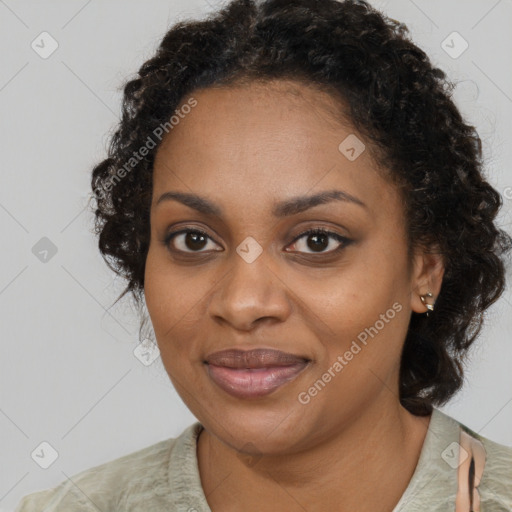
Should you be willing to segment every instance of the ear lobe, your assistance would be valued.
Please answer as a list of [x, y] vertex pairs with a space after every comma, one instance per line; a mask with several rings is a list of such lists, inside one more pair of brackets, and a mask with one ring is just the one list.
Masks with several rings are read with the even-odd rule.
[[[415, 250], [413, 266], [413, 273], [411, 277], [411, 310], [417, 313], [425, 313], [429, 311], [427, 304], [433, 306], [437, 299], [440, 292], [445, 269], [444, 256], [440, 251], [438, 246], [432, 246], [427, 249], [424, 248]], [[432, 296], [426, 295], [430, 293]]]

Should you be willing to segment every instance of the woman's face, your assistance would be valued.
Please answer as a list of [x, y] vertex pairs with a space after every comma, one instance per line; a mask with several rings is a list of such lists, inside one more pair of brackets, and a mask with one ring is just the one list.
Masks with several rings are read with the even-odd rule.
[[[382, 176], [352, 126], [335, 123], [324, 108], [333, 101], [323, 93], [295, 83], [293, 94], [280, 82], [272, 86], [252, 85], [243, 87], [200, 90], [193, 96], [198, 103], [167, 133], [156, 155], [151, 220], [151, 240], [145, 271], [145, 297], [164, 365], [181, 398], [206, 429], [236, 450], [250, 442], [255, 451], [278, 454], [301, 450], [333, 435], [367, 410], [384, 411], [397, 406], [400, 355], [412, 311], [426, 312], [418, 296], [432, 290], [436, 297], [440, 284], [430, 281], [433, 258], [418, 252], [408, 268], [404, 212], [397, 189]], [[205, 362], [215, 352], [227, 349], [249, 350], [258, 348], [273, 349], [299, 356], [278, 362], [264, 358], [267, 369], [246, 369], [242, 358], [216, 360], [219, 365], [238, 363], [245, 368], [225, 369]], [[307, 198], [336, 189], [339, 197], [308, 205]], [[175, 198], [159, 199], [168, 192], [178, 192], [190, 198], [185, 203]], [[306, 230], [320, 228], [334, 234], [315, 233], [298, 237]], [[164, 242], [169, 232], [185, 231]], [[259, 358], [248, 361], [265, 366]], [[206, 200], [213, 208], [204, 209]]]

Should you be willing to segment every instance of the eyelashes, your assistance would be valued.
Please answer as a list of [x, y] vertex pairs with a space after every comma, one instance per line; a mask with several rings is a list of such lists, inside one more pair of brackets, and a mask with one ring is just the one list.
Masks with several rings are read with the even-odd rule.
[[340, 244], [336, 248], [328, 251], [317, 251], [307, 252], [304, 254], [330, 254], [337, 253], [351, 242], [351, 240], [335, 232], [322, 228], [312, 228], [303, 232], [294, 239], [293, 244], [295, 245], [297, 241], [303, 239], [303, 238], [307, 240], [309, 236], [314, 236], [318, 238], [319, 235], [327, 239], [333, 239]]
[[[178, 235], [186, 234], [190, 234], [199, 235], [200, 238], [208, 239], [212, 240], [210, 236], [206, 232], [201, 230], [197, 228], [185, 228], [178, 231], [169, 233], [164, 239], [164, 243], [169, 250], [173, 252], [181, 252], [189, 254], [202, 253], [206, 251], [188, 251], [181, 249], [176, 249], [172, 243]], [[189, 239], [185, 238], [185, 241], [195, 241], [191, 236]]]
[[[216, 242], [203, 230], [195, 228], [184, 228], [167, 234], [162, 242], [171, 253], [186, 255], [203, 254], [211, 252], [211, 250], [203, 250], [209, 245], [213, 245], [213, 252], [221, 252], [222, 250], [215, 249]], [[314, 237], [315, 243], [328, 242], [327, 248], [329, 248], [332, 240], [339, 245], [333, 249], [327, 250], [319, 249], [321, 250], [304, 251], [290, 251], [308, 255], [331, 255], [339, 252], [352, 242], [352, 240], [333, 231], [318, 227], [305, 230], [294, 238], [290, 245], [297, 245], [303, 238], [307, 241], [310, 237]], [[200, 244], [199, 250], [194, 250], [187, 247], [187, 243], [196, 244]], [[181, 248], [175, 246], [177, 245], [181, 246]], [[307, 250], [311, 248], [306, 246]]]

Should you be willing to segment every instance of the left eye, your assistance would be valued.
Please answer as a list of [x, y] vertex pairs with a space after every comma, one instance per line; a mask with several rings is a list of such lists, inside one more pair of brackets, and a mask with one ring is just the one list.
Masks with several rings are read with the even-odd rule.
[[[313, 254], [318, 253], [322, 254], [327, 253], [333, 253], [339, 251], [351, 241], [337, 233], [322, 229], [311, 229], [301, 234], [295, 239], [294, 244], [299, 246], [306, 247], [313, 250], [308, 254]], [[336, 248], [326, 251], [325, 249], [331, 246], [331, 241], [339, 242]], [[307, 243], [299, 243], [303, 238]]]

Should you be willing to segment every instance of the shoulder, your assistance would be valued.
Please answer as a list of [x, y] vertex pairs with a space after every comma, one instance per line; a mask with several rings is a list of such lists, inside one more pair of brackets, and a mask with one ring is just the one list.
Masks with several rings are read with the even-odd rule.
[[429, 512], [463, 511], [478, 510], [484, 512], [512, 512], [512, 448], [489, 439], [479, 434], [438, 408], [434, 406], [417, 465], [409, 484], [393, 512], [423, 512], [427, 507]]
[[[507, 483], [512, 487], [512, 447], [507, 445], [498, 443], [476, 432], [464, 424], [444, 413], [441, 413], [445, 420], [453, 423], [460, 427], [460, 445], [466, 449], [469, 445], [468, 455], [475, 454], [475, 447], [482, 447], [486, 453], [482, 453], [485, 463], [485, 470], [489, 476], [498, 476], [495, 474], [503, 472], [503, 476], [507, 477]], [[478, 453], [474, 458], [478, 458]]]
[[[471, 449], [468, 448], [469, 456], [474, 459], [476, 477], [480, 476], [480, 482], [478, 488], [481, 489], [482, 498], [492, 499], [493, 498], [503, 499], [509, 510], [512, 509], [512, 447], [498, 443], [475, 432], [463, 424], [460, 424], [462, 433], [471, 440]], [[479, 468], [477, 455], [479, 445], [482, 449], [481, 463]]]
[[450, 423], [458, 427], [458, 468], [459, 492], [465, 485], [469, 478], [473, 481], [478, 494], [477, 498], [481, 501], [482, 506], [489, 507], [489, 510], [512, 511], [512, 447], [498, 443], [474, 431], [464, 424], [441, 412], [441, 418], [445, 424]]
[[172, 510], [169, 506], [169, 490], [168, 469], [172, 450], [179, 439], [191, 434], [192, 424], [180, 436], [164, 440], [134, 452], [83, 471], [62, 482], [54, 488], [32, 493], [23, 497], [14, 512], [73, 512], [78, 511], [83, 512], [103, 510], [131, 510], [134, 503], [147, 503], [145, 509], [153, 511]]

